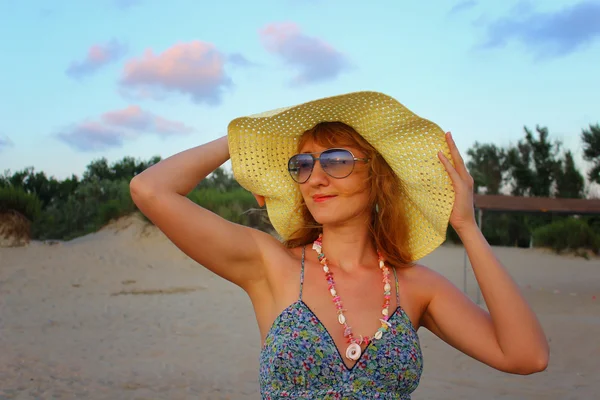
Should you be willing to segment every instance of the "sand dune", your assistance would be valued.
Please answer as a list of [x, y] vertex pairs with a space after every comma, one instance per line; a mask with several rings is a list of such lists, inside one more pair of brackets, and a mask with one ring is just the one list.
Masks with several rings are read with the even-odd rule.
[[[113, 224], [97, 233], [68, 242], [54, 244], [35, 242], [20, 248], [0, 248], [0, 399], [72, 399], [259, 399], [257, 378], [259, 337], [250, 303], [243, 291], [209, 272], [186, 257], [158, 231], [138, 218], [129, 217]], [[600, 260], [558, 256], [539, 250], [496, 248], [496, 252], [516, 279], [539, 316], [551, 342], [551, 359], [547, 371], [531, 376], [514, 376], [495, 371], [459, 353], [422, 328], [419, 332], [424, 350], [425, 368], [420, 386], [413, 399], [600, 399]], [[441, 272], [462, 289], [463, 251], [460, 247], [443, 246], [423, 260], [425, 264]], [[468, 280], [468, 294], [476, 299], [474, 281], [471, 274]]]

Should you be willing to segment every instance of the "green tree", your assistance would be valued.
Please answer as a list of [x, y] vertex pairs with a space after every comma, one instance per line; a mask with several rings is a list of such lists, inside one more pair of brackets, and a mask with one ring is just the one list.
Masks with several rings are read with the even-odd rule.
[[232, 174], [228, 172], [222, 167], [219, 167], [214, 171], [207, 177], [200, 182], [197, 187], [199, 189], [206, 189], [208, 188], [215, 189], [222, 192], [234, 190], [241, 189], [241, 185], [235, 180]]
[[591, 182], [600, 183], [600, 124], [592, 125], [590, 123], [589, 129], [583, 129], [582, 131], [581, 138], [583, 142], [583, 156], [584, 160], [592, 162], [592, 167], [588, 172], [588, 178]]
[[108, 160], [104, 157], [93, 161], [87, 165], [83, 175], [83, 182], [109, 180], [114, 181], [125, 180], [129, 181], [136, 175], [153, 165], [157, 163], [162, 159], [158, 156], [154, 156], [148, 161], [139, 161], [131, 157], [126, 157], [109, 165]]
[[108, 164], [108, 160], [104, 157], [97, 160], [92, 161], [87, 165], [85, 170], [83, 174], [83, 181], [86, 182], [94, 179], [99, 180], [111, 179], [113, 176], [111, 169]]
[[10, 181], [11, 173], [10, 175], [10, 170], [5, 170], [3, 174], [1, 175], [0, 176], [0, 188], [3, 188], [11, 186]]
[[493, 144], [481, 144], [476, 141], [472, 148], [467, 150], [467, 154], [470, 158], [467, 163], [467, 167], [474, 179], [474, 189], [477, 194], [481, 188], [486, 188], [486, 193], [494, 195], [499, 194], [503, 184], [506, 170], [506, 153], [504, 149], [498, 147]]
[[547, 127], [536, 126], [537, 139], [531, 130], [524, 126], [525, 139], [519, 141], [517, 145], [510, 147], [507, 153], [507, 166], [513, 182], [512, 194], [518, 196], [531, 196], [550, 197], [552, 194], [552, 188], [561, 164], [559, 157], [561, 142], [557, 141], [551, 143], [548, 138], [549, 134]]
[[59, 184], [57, 180], [53, 178], [48, 178], [44, 172], [36, 172], [34, 167], [28, 167], [18, 171], [11, 175], [10, 171], [6, 171], [4, 175], [1, 179], [3, 187], [12, 187], [21, 189], [26, 193], [35, 195], [40, 200], [43, 207], [50, 203], [53, 197], [55, 191]]
[[584, 178], [575, 165], [571, 151], [566, 151], [560, 167], [557, 172], [556, 179], [556, 197], [561, 198], [584, 198], [585, 184]]

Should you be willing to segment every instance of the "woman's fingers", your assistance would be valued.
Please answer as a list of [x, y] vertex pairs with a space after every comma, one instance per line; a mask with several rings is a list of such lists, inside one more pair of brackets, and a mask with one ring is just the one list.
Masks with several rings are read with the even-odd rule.
[[464, 182], [466, 184], [471, 187], [473, 186], [473, 179], [470, 174], [458, 149], [454, 141], [450, 132], [446, 132], [446, 137], [447, 143], [449, 147], [451, 155], [453, 159], [456, 171], [461, 178]]

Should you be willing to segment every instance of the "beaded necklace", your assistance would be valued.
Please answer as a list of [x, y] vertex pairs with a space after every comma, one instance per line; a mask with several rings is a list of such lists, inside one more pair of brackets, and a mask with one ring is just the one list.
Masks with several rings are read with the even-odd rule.
[[362, 353], [361, 344], [381, 339], [384, 333], [388, 330], [391, 325], [388, 321], [391, 292], [391, 286], [389, 276], [389, 269], [385, 264], [382, 256], [378, 250], [379, 266], [383, 274], [384, 292], [384, 302], [381, 313], [383, 317], [380, 320], [381, 326], [372, 337], [364, 337], [361, 335], [359, 339], [355, 338], [344, 314], [344, 309], [340, 297], [337, 293], [334, 280], [333, 275], [327, 264], [327, 260], [322, 251], [322, 234], [320, 234], [313, 244], [313, 248], [317, 253], [328, 283], [332, 300], [336, 307], [338, 316], [338, 322], [344, 326], [344, 336], [347, 340], [348, 346], [346, 350], [346, 357], [351, 360], [358, 360]]

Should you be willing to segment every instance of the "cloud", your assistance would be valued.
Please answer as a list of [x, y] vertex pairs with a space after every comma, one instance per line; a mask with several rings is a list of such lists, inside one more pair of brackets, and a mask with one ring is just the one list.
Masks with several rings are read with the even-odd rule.
[[183, 134], [191, 133], [195, 130], [181, 122], [169, 120], [146, 111], [143, 111], [138, 105], [131, 105], [123, 109], [109, 112], [102, 115], [102, 121], [108, 125], [116, 127], [131, 129], [138, 131], [152, 132], [163, 136]]
[[168, 136], [190, 134], [194, 129], [180, 122], [167, 119], [143, 110], [138, 105], [131, 105], [123, 109], [106, 112], [100, 116], [99, 120], [90, 120], [79, 123], [60, 132], [55, 137], [77, 150], [86, 152], [101, 151], [122, 146], [126, 140], [133, 140], [148, 134], [156, 134], [164, 138]]
[[2, 135], [0, 135], [0, 150], [1, 150], [8, 147], [13, 147], [14, 145], [14, 144], [10, 138], [6, 136]]
[[109, 42], [104, 44], [95, 44], [90, 47], [87, 54], [83, 60], [72, 62], [66, 71], [67, 75], [73, 78], [79, 78], [93, 73], [102, 67], [120, 59], [126, 53], [126, 47], [114, 39]]
[[534, 12], [529, 2], [522, 2], [506, 17], [498, 19], [487, 26], [487, 40], [482, 44], [483, 48], [496, 48], [504, 46], [511, 40], [518, 41], [534, 54], [537, 59], [556, 57], [567, 55], [591, 43], [600, 36], [600, 2], [587, 0], [580, 2], [553, 12]]
[[256, 64], [248, 60], [246, 57], [239, 53], [231, 53], [233, 54], [229, 54], [227, 58], [228, 62], [234, 65], [244, 67], [249, 67], [256, 66]]
[[473, 0], [465, 0], [460, 2], [453, 6], [449, 12], [449, 14], [456, 14], [467, 10], [473, 8], [477, 5], [477, 1]]
[[126, 94], [144, 98], [161, 98], [170, 92], [174, 92], [189, 95], [194, 102], [215, 105], [221, 102], [224, 90], [232, 85], [232, 80], [226, 73], [224, 68], [227, 57], [211, 44], [199, 40], [187, 43], [179, 43], [156, 55], [150, 48], [139, 58], [128, 61], [124, 68], [120, 82], [121, 87]]
[[267, 25], [259, 31], [260, 37], [263, 44], [268, 51], [276, 55], [297, 71], [297, 75], [293, 78], [292, 83], [297, 84], [310, 84], [334, 79], [350, 67], [349, 61], [343, 54], [321, 39], [303, 34], [297, 24], [288, 22], [289, 23], [276, 23]]
[[71, 128], [63, 132], [58, 133], [56, 137], [76, 150], [88, 152], [95, 151], [102, 151], [117, 147], [121, 147], [123, 143], [123, 139], [127, 136], [126, 132], [110, 127], [95, 121], [87, 121], [78, 124]]

